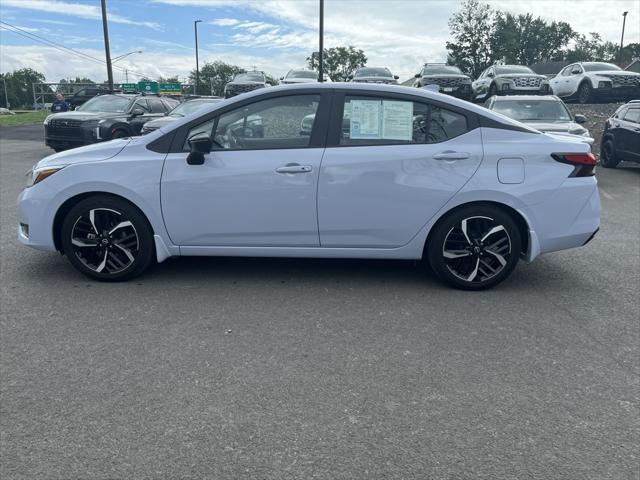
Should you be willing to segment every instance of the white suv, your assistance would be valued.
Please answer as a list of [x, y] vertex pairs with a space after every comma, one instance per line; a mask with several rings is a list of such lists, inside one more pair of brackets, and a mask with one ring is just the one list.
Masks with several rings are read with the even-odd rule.
[[609, 63], [595, 62], [582, 62], [570, 64], [549, 81], [554, 94], [564, 99], [576, 99], [579, 103], [586, 104], [600, 99], [613, 100], [623, 100], [640, 99], [640, 74], [634, 72], [621, 70], [618, 66]]

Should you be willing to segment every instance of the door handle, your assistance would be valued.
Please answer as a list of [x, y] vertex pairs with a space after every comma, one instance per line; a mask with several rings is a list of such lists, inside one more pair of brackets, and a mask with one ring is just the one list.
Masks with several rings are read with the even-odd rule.
[[468, 153], [447, 151], [448, 152], [444, 152], [438, 153], [433, 155], [433, 158], [437, 160], [460, 160], [467, 159], [470, 157]]
[[280, 167], [276, 168], [276, 172], [282, 174], [288, 174], [307, 173], [312, 171], [312, 166], [308, 165], [290, 164]]

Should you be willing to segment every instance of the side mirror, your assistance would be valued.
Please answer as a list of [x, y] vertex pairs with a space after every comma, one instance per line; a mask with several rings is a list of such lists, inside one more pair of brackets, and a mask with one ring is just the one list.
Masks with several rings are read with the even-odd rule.
[[204, 164], [204, 155], [210, 153], [212, 145], [212, 142], [209, 136], [205, 133], [198, 133], [187, 140], [191, 151], [187, 157], [187, 163], [190, 165], [200, 165]]
[[144, 115], [145, 111], [141, 108], [137, 107], [131, 111], [131, 115], [135, 117], [136, 116], [140, 116]]
[[572, 75], [576, 75], [581, 73], [580, 69], [577, 69], [577, 68], [571, 71]]
[[493, 72], [489, 72], [488, 74], [487, 72], [487, 77], [494, 78], [494, 74]]
[[586, 123], [587, 118], [584, 115], [578, 114], [574, 117], [575, 122], [579, 124], [583, 124]]
[[393, 77], [396, 81], [397, 79], [398, 81], [399, 77], [398, 75], [394, 75]]
[[280, 80], [284, 80], [285, 77], [280, 77]]
[[416, 73], [414, 76], [414, 78], [421, 78], [421, 74], [420, 73]]

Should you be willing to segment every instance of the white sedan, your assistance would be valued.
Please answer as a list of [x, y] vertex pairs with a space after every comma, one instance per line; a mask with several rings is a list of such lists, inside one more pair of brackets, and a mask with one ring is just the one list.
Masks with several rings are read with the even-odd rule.
[[[594, 170], [596, 161], [585, 142], [545, 134], [471, 103], [426, 90], [384, 85], [331, 83], [278, 87], [252, 92], [204, 108], [142, 137], [118, 139], [49, 156], [36, 164], [18, 201], [20, 242], [33, 248], [64, 253], [74, 267], [95, 280], [124, 280], [140, 274], [154, 261], [161, 262], [171, 256], [255, 256], [404, 259], [425, 260], [442, 280], [461, 289], [482, 289], [498, 284], [510, 274], [520, 259], [530, 262], [541, 254], [584, 245], [599, 229], [600, 206]], [[303, 119], [313, 118], [311, 129], [300, 129]]]

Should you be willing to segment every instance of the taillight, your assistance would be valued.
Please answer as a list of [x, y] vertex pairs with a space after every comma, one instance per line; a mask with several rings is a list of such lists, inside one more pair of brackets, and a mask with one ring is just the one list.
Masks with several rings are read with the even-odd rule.
[[575, 167], [570, 176], [573, 177], [586, 177], [595, 175], [595, 168], [597, 161], [596, 157], [591, 153], [554, 153], [550, 156], [559, 162], [569, 164]]

